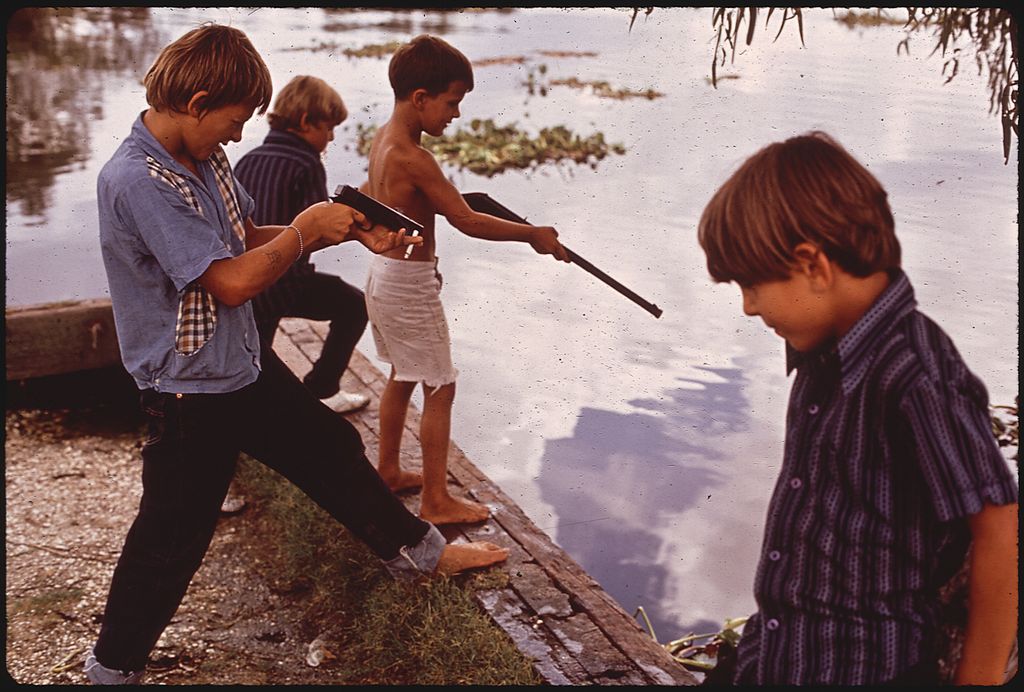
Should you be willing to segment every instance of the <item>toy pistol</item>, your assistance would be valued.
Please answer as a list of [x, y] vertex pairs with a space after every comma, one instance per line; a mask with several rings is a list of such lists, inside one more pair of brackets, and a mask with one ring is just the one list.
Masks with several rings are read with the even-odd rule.
[[[422, 225], [392, 208], [348, 185], [339, 185], [331, 199], [335, 202], [344, 204], [361, 212], [376, 225], [382, 225], [393, 231], [406, 230], [409, 236], [414, 237], [418, 236], [425, 229]], [[414, 246], [408, 245], [405, 251], [406, 259], [410, 256]]]

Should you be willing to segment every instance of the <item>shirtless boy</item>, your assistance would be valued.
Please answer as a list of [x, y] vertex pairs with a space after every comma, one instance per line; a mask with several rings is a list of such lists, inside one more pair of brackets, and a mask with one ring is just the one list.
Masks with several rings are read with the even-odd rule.
[[[434, 214], [442, 214], [453, 227], [470, 236], [487, 240], [528, 242], [535, 251], [566, 262], [570, 261], [553, 228], [514, 223], [472, 210], [445, 176], [433, 155], [420, 144], [423, 133], [438, 137], [460, 113], [459, 106], [465, 94], [473, 88], [472, 66], [462, 53], [438, 37], [421, 35], [399, 48], [390, 60], [389, 77], [396, 98], [392, 116], [374, 137], [369, 156], [369, 178], [361, 190], [424, 225], [423, 244], [415, 246], [408, 258], [403, 247], [373, 257], [366, 289], [368, 312], [379, 357], [393, 366], [379, 406], [381, 426], [378, 471], [389, 487], [396, 491], [422, 487], [420, 517], [435, 524], [482, 522], [490, 512], [483, 504], [452, 496], [447, 489], [447, 458], [457, 371], [452, 364], [448, 331], [440, 298], [441, 279], [437, 266]], [[424, 473], [400, 469], [400, 446], [407, 408], [417, 383], [422, 383], [425, 393], [420, 432]]]

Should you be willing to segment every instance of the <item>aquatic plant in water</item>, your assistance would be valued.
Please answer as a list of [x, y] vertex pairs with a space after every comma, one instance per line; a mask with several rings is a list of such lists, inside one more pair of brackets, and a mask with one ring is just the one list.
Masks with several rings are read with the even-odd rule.
[[579, 89], [590, 88], [595, 95], [599, 97], [621, 100], [628, 98], [645, 98], [652, 100], [665, 95], [654, 89], [635, 90], [624, 88], [614, 88], [606, 81], [594, 80], [584, 81], [574, 77], [563, 79], [555, 79], [548, 82], [551, 87], [561, 85]]
[[320, 41], [305, 47], [293, 47], [282, 49], [286, 51], [306, 51], [315, 52], [338, 53], [350, 58], [380, 58], [389, 57], [401, 46], [401, 42], [395, 41], [379, 44], [368, 44], [358, 48], [342, 47], [340, 43]]
[[[690, 633], [672, 641], [661, 645], [675, 660], [690, 670], [707, 673], [715, 669], [718, 663], [719, 655], [726, 648], [737, 649], [742, 630], [749, 617], [740, 617], [726, 620], [718, 632], [699, 634]], [[641, 616], [652, 638], [658, 643], [657, 637], [643, 607], [639, 606], [633, 616]], [[701, 640], [706, 640], [702, 643], [697, 643]]]
[[[510, 169], [532, 169], [546, 163], [572, 162], [596, 168], [597, 162], [612, 154], [625, 154], [625, 146], [606, 142], [603, 133], [597, 132], [584, 137], [561, 125], [541, 129], [534, 137], [514, 124], [499, 127], [492, 119], [473, 119], [467, 128], [460, 128], [451, 134], [438, 137], [424, 136], [422, 144], [442, 162], [489, 177]], [[366, 127], [360, 124], [357, 128], [358, 152], [367, 157], [376, 126]]]

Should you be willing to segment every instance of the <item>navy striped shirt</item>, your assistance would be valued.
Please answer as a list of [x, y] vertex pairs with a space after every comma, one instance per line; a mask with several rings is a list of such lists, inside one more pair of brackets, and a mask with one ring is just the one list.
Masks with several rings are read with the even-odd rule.
[[[252, 218], [256, 225], [286, 225], [291, 223], [299, 212], [311, 205], [328, 199], [326, 173], [318, 152], [298, 135], [285, 131], [271, 130], [261, 145], [249, 151], [239, 160], [234, 169], [236, 178], [254, 199], [256, 206]], [[284, 314], [294, 301], [302, 277], [314, 273], [315, 266], [310, 264], [308, 253], [301, 258], [276, 282], [253, 299], [253, 306], [258, 322], [267, 314]]]
[[947, 334], [917, 310], [913, 289], [904, 272], [896, 271], [883, 294], [835, 347], [808, 354], [787, 351], [787, 370], [797, 369], [789, 401], [783, 466], [771, 499], [754, 590], [759, 610], [748, 620], [738, 650], [736, 681], [759, 684], [869, 684], [887, 681], [937, 653], [940, 607], [936, 591], [962, 564], [970, 538], [966, 517], [984, 506], [1017, 503], [1017, 484], [993, 436], [985, 386], [968, 369]]

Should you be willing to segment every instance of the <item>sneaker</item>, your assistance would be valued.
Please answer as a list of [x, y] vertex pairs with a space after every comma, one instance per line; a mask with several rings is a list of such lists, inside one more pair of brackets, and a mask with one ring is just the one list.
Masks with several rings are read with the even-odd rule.
[[333, 410], [340, 413], [346, 413], [359, 410], [367, 406], [370, 401], [370, 397], [363, 394], [340, 391], [336, 394], [323, 400], [323, 403]]
[[140, 684], [143, 671], [122, 671], [108, 668], [99, 663], [91, 648], [86, 658], [83, 671], [90, 682], [97, 685], [135, 685]]
[[238, 513], [246, 506], [246, 500], [244, 496], [238, 489], [233, 480], [230, 486], [220, 508], [220, 513], [228, 515]]

